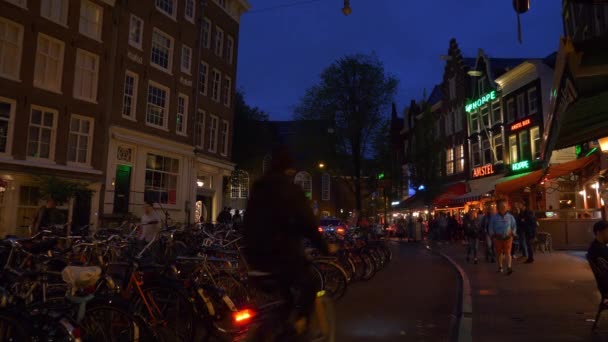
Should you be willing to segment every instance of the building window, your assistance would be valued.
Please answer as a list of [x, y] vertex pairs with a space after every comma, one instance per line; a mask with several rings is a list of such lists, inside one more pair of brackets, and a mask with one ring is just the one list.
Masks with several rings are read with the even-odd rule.
[[208, 142], [208, 151], [214, 153], [218, 152], [217, 151], [217, 147], [218, 129], [218, 117], [213, 115], [210, 115], [209, 131]]
[[231, 103], [231, 98], [232, 100], [231, 93], [232, 89], [231, 84], [231, 78], [227, 76], [225, 76], [223, 86], [223, 102], [225, 106], [230, 107]]
[[39, 188], [34, 186], [19, 186], [19, 198], [17, 210], [17, 218], [18, 226], [22, 228], [26, 228], [33, 223], [33, 221], [36, 217], [37, 214], [40, 207], [40, 201], [41, 197]]
[[456, 152], [456, 161], [455, 159], [456, 167], [456, 173], [460, 173], [464, 171], [464, 161], [465, 163], [464, 154], [464, 145], [458, 145], [455, 150]]
[[321, 200], [324, 201], [329, 201], [331, 196], [331, 178], [329, 174], [327, 173], [323, 173], [322, 177], [321, 192]]
[[182, 45], [181, 62], [181, 71], [190, 75], [191, 71], [192, 49], [186, 45]]
[[74, 81], [73, 94], [75, 98], [95, 102], [97, 98], [99, 62], [99, 57], [96, 55], [80, 49], [77, 49]]
[[185, 3], [185, 18], [192, 22], [194, 22], [195, 10], [195, 1], [193, 0], [186, 0]]
[[11, 150], [12, 138], [12, 129], [14, 117], [15, 107], [15, 101], [0, 97], [0, 154], [10, 154]]
[[455, 116], [455, 132], [457, 133], [461, 131], [462, 131], [463, 125], [463, 111], [461, 107], [454, 112]]
[[81, 34], [99, 41], [101, 40], [102, 29], [103, 9], [102, 7], [87, 0], [83, 0], [81, 3], [80, 15], [79, 30]]
[[207, 63], [201, 61], [200, 65], [199, 80], [199, 92], [203, 95], [207, 95], [208, 81], [208, 71], [209, 67]]
[[266, 154], [263, 159], [262, 169], [262, 173], [265, 174], [271, 170], [272, 164], [272, 158], [271, 154]]
[[22, 8], [27, 9], [27, 0], [5, 0], [5, 1], [13, 4]]
[[201, 149], [204, 147], [205, 127], [206, 114], [203, 110], [198, 110], [198, 115], [196, 119], [195, 129], [196, 139], [196, 143], [197, 147]]
[[122, 116], [130, 119], [135, 120], [136, 116], [137, 99], [138, 83], [138, 75], [130, 71], [126, 71], [124, 84]]
[[247, 199], [249, 194], [249, 174], [245, 171], [240, 169], [233, 171], [231, 183], [231, 199]]
[[177, 196], [177, 186], [179, 174], [179, 160], [167, 157], [151, 154], [147, 154], [145, 178], [145, 184], [144, 201], [164, 204], [176, 204]]
[[451, 175], [454, 174], [454, 150], [453, 148], [449, 148], [446, 152], [446, 171], [447, 175]]
[[173, 46], [173, 38], [159, 30], [154, 27], [152, 38], [151, 61], [152, 65], [157, 66], [163, 70], [171, 73]]
[[163, 128], [166, 128], [166, 119], [168, 111], [169, 99], [169, 89], [151, 82], [148, 87], [146, 121], [147, 124]]
[[294, 179], [294, 183], [300, 186], [308, 198], [312, 198], [312, 179], [311, 175], [307, 172], [303, 171], [301, 171], [296, 174]]
[[212, 26], [211, 22], [208, 18], [204, 18], [203, 26], [202, 31], [203, 29], [202, 38], [202, 44], [204, 48], [210, 48], [211, 36], [211, 28]]
[[176, 0], [155, 0], [156, 6], [157, 9], [161, 12], [167, 15], [172, 18], [175, 18], [176, 11]]
[[20, 78], [20, 68], [23, 43], [23, 26], [4, 18], [0, 17], [0, 76], [6, 78], [17, 80]]
[[529, 131], [526, 130], [519, 133], [520, 154], [519, 155], [522, 161], [523, 160], [529, 160], [531, 159], [531, 155], [530, 138]]
[[177, 104], [176, 127], [176, 132], [179, 134], [186, 135], [188, 108], [188, 97], [183, 94], [178, 94]]
[[143, 24], [144, 26], [143, 20], [138, 17], [132, 14], [130, 18], [129, 37], [129, 44], [132, 46], [141, 50], [142, 49], [143, 35]]
[[515, 120], [515, 111], [514, 98], [513, 100], [512, 98], [507, 101], [507, 120], [509, 124]]
[[471, 144], [471, 149], [472, 163], [474, 167], [481, 165], [481, 161], [480, 146], [478, 142], [476, 143]]
[[217, 102], [221, 101], [220, 100], [221, 86], [221, 76], [220, 72], [216, 69], [213, 70], [212, 83], [212, 99]]
[[479, 112], [475, 112], [470, 114], [470, 126], [471, 124], [470, 131], [471, 133], [480, 131], [479, 130]]
[[40, 14], [41, 16], [59, 24], [66, 26], [67, 25], [68, 5], [68, 0], [42, 0], [40, 5], [41, 7]]
[[54, 154], [55, 136], [57, 116], [57, 111], [46, 108], [32, 106], [28, 132], [28, 140], [27, 155], [30, 157], [46, 159], [52, 159]]
[[215, 50], [215, 54], [220, 57], [223, 55], [224, 39], [224, 31], [216, 25], [214, 46]]
[[525, 95], [523, 94], [519, 94], [517, 97], [517, 118], [522, 118], [526, 116], [525, 105]]
[[219, 150], [221, 155], [223, 156], [227, 156], [228, 154], [228, 149], [229, 139], [228, 141], [229, 133], [229, 122], [225, 120], [223, 120], [220, 128], [219, 137]]
[[502, 123], [502, 112], [501, 108], [500, 101], [496, 101], [492, 103], [492, 121], [495, 126], [498, 123]]
[[226, 61], [230, 64], [234, 63], [233, 62], [234, 52], [234, 39], [232, 36], [228, 35], [227, 34], [226, 45]]
[[541, 138], [540, 133], [539, 127], [535, 127], [530, 130], [531, 140], [531, 150], [533, 159], [540, 159]]
[[90, 164], [90, 160], [92, 143], [93, 127], [94, 123], [92, 118], [87, 118], [73, 114], [70, 121], [70, 127], [68, 143], [68, 161], [81, 164]]
[[485, 140], [482, 142], [483, 160], [483, 164], [488, 164], [493, 163], [493, 155], [490, 142], [489, 140]]
[[495, 151], [496, 153], [496, 158], [495, 163], [502, 163], [503, 161], [503, 142], [502, 135], [500, 134], [493, 137]]
[[535, 114], [538, 110], [538, 105], [537, 90], [536, 86], [528, 91], [528, 103], [529, 113], [531, 114]]
[[518, 150], [517, 139], [516, 135], [511, 135], [509, 138], [510, 158], [510, 164], [513, 164], [518, 162], [519, 161], [518, 154]]
[[489, 107], [487, 106], [483, 106], [480, 111], [481, 117], [481, 121], [483, 126], [487, 128], [491, 127], [490, 126], [490, 122]]
[[63, 70], [64, 43], [61, 41], [39, 33], [38, 37], [34, 75], [34, 86], [56, 92], [60, 92], [61, 87]]
[[449, 96], [450, 100], [452, 100], [456, 98], [456, 82], [455, 77], [453, 77], [449, 79]]

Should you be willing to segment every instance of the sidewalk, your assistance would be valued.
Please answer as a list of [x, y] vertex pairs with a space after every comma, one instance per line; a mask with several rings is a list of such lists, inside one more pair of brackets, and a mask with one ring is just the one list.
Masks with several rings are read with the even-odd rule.
[[[568, 252], [538, 253], [534, 264], [524, 264], [520, 259], [513, 262], [513, 275], [498, 274], [496, 264], [488, 263], [481, 257], [478, 265], [466, 263], [466, 245], [435, 244], [435, 250], [446, 254], [462, 267], [470, 280], [473, 306], [472, 336], [474, 342], [497, 341], [608, 341], [608, 311], [603, 313], [597, 333], [593, 336], [590, 331], [600, 297], [592, 274], [585, 259]], [[484, 247], [480, 247], [483, 256]]]

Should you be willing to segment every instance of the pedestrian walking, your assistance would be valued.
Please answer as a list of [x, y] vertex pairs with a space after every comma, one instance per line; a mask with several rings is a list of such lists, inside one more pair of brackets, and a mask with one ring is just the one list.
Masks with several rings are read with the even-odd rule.
[[463, 222], [464, 230], [464, 234], [466, 238], [468, 243], [467, 252], [467, 258], [466, 256], [467, 263], [470, 262], [470, 257], [473, 253], [473, 258], [474, 264], [478, 264], [478, 260], [477, 256], [479, 240], [480, 230], [480, 223], [477, 219], [477, 213], [474, 211], [469, 211], [465, 217]]
[[493, 237], [498, 259], [498, 272], [503, 273], [503, 262], [506, 257], [507, 260], [507, 274], [513, 274], [512, 265], [512, 260], [511, 253], [513, 238], [517, 236], [516, 220], [511, 214], [507, 212], [507, 206], [505, 200], [499, 200], [497, 203], [497, 207], [498, 213], [492, 216], [489, 226], [489, 232]]
[[519, 214], [517, 218], [518, 233], [521, 251], [527, 258], [525, 263], [534, 263], [534, 249], [533, 242], [536, 237], [537, 228], [538, 224], [534, 212], [528, 209], [528, 208], [524, 202], [520, 202], [516, 203], [519, 209]]

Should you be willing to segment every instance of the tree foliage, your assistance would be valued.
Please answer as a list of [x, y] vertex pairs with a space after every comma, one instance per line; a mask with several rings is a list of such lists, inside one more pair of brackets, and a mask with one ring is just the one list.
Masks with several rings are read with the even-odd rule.
[[40, 196], [44, 199], [54, 199], [58, 204], [62, 204], [77, 196], [92, 196], [93, 190], [89, 189], [87, 184], [83, 182], [78, 182], [52, 176], [37, 176], [37, 184], [40, 190]]
[[322, 72], [319, 83], [307, 90], [296, 110], [295, 117], [300, 120], [321, 120], [329, 123], [331, 130], [324, 139], [325, 150], [324, 154], [328, 156], [336, 173], [352, 181], [354, 189], [356, 202], [356, 210], [361, 211], [362, 203], [361, 182], [366, 159], [370, 152], [370, 145], [372, 138], [382, 127], [383, 116], [389, 109], [397, 88], [397, 80], [385, 72], [383, 64], [373, 55], [354, 54], [346, 56], [337, 60]]

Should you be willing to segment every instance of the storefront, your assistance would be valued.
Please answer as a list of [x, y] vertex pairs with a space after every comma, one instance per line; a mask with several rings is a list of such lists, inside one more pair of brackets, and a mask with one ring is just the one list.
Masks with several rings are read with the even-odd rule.
[[[229, 180], [234, 169], [234, 165], [227, 162], [209, 157], [198, 156], [196, 160], [196, 190], [194, 222], [214, 222], [222, 209], [224, 205], [223, 201], [225, 197], [224, 191], [234, 191], [233, 187], [228, 186]], [[237, 186], [237, 191], [242, 192], [241, 196], [248, 196], [248, 188]], [[239, 182], [248, 184], [249, 180], [240, 179]]]

